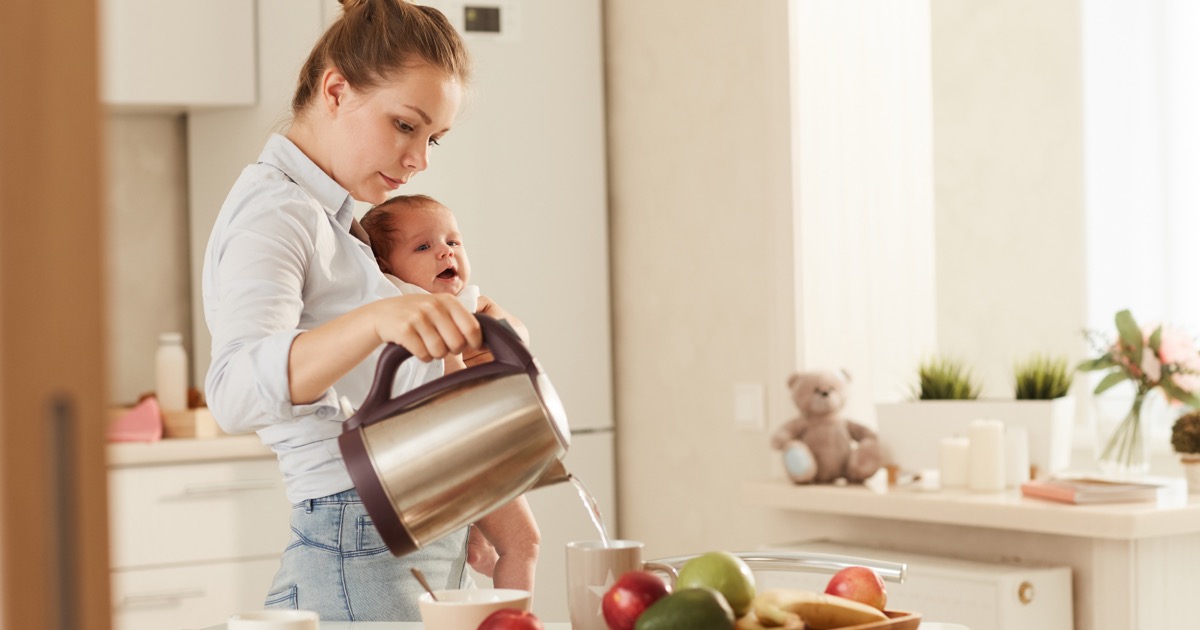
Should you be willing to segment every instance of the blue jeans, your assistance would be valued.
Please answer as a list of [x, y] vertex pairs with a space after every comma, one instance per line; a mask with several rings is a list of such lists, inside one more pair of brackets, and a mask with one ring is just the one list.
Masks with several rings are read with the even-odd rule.
[[314, 610], [325, 621], [420, 621], [417, 598], [424, 591], [409, 570], [413, 566], [421, 568], [432, 588], [461, 588], [464, 580], [467, 530], [456, 532], [413, 553], [400, 558], [392, 556], [373, 524], [356, 491], [352, 489], [334, 495], [305, 501], [293, 506], [290, 520], [292, 536], [265, 602], [265, 608]]

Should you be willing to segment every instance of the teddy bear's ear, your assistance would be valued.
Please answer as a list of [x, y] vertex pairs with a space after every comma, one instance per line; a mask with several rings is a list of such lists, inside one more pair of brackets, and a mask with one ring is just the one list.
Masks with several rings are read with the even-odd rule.
[[802, 378], [802, 374], [798, 372], [792, 374], [788, 377], [787, 384], [789, 388], [795, 388], [797, 384]]
[[840, 368], [840, 372], [844, 379], [848, 383], [852, 382], [852, 375], [848, 370], [844, 368]]

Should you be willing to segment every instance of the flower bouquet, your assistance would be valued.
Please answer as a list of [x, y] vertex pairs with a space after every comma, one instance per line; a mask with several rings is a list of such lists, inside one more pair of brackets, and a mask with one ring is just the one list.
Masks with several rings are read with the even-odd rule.
[[1084, 371], [1109, 370], [1108, 374], [1096, 386], [1094, 393], [1099, 394], [1124, 381], [1131, 381], [1136, 389], [1132, 405], [1122, 421], [1104, 444], [1099, 456], [1100, 468], [1106, 472], [1117, 474], [1144, 473], [1148, 468], [1142, 434], [1142, 420], [1143, 406], [1148, 394], [1158, 387], [1170, 403], [1200, 407], [1200, 355], [1197, 351], [1195, 339], [1183, 332], [1165, 325], [1143, 328], [1137, 324], [1129, 310], [1116, 313], [1115, 320], [1118, 336], [1115, 342], [1108, 342], [1098, 333], [1088, 333], [1089, 341], [1102, 353], [1097, 357], [1079, 364], [1078, 369]]

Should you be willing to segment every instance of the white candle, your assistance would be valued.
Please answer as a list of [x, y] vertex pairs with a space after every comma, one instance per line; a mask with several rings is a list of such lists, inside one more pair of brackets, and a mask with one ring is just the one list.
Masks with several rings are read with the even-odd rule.
[[1014, 488], [1029, 480], [1030, 467], [1029, 462], [1029, 442], [1027, 430], [1022, 427], [1006, 427], [1004, 432], [1005, 440], [1005, 474], [1007, 487]]
[[966, 437], [958, 436], [953, 436], [941, 439], [939, 450], [939, 477], [941, 488], [960, 489], [967, 485], [967, 477], [969, 442]]
[[1000, 420], [978, 419], [971, 422], [968, 429], [969, 447], [968, 488], [976, 492], [998, 492], [1004, 490], [1005, 484], [1004, 425]]

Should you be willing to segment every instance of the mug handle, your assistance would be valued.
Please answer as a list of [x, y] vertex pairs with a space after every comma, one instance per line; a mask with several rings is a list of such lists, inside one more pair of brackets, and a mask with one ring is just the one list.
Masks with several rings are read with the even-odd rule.
[[673, 588], [678, 577], [678, 570], [672, 565], [660, 562], [652, 561], [646, 561], [642, 563], [643, 570], [665, 574], [669, 579], [669, 585]]

